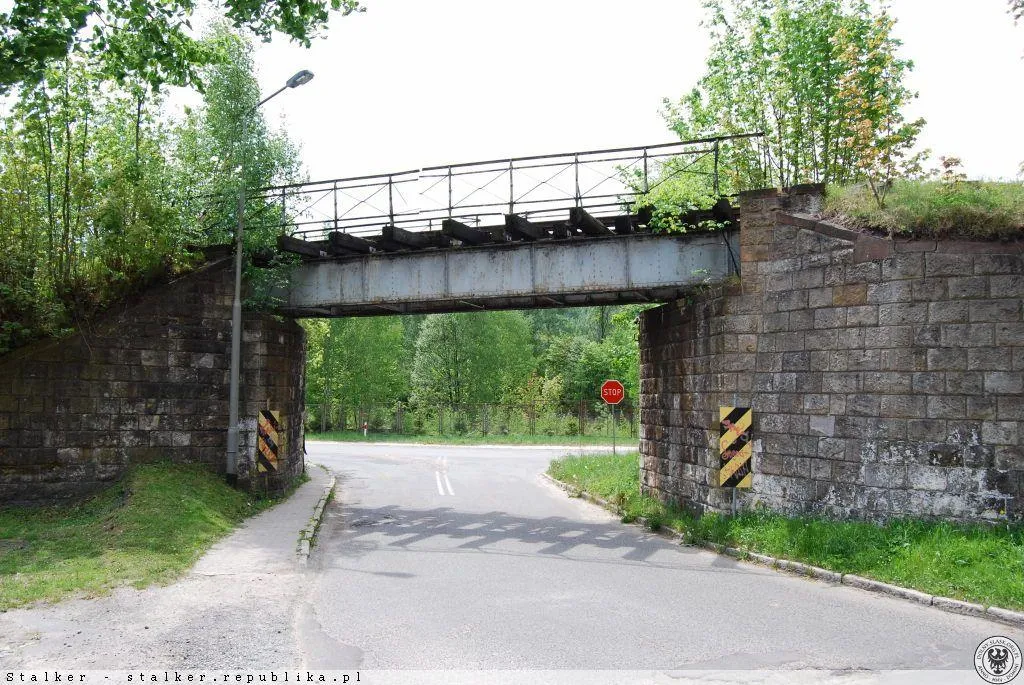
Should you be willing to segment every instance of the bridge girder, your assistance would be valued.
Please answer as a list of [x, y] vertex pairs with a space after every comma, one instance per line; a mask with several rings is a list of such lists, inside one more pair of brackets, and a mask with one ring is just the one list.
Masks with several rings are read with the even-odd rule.
[[670, 300], [703, 283], [722, 279], [734, 272], [738, 259], [737, 232], [679, 235], [642, 234], [473, 246], [399, 253], [376, 253], [306, 262], [294, 271], [288, 288], [282, 292], [282, 313], [297, 317], [361, 316], [599, 305]]

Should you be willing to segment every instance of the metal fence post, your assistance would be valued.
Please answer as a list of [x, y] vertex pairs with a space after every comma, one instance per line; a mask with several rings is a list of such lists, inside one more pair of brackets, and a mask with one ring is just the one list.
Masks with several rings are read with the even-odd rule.
[[720, 190], [719, 181], [719, 140], [716, 139], [714, 143], [714, 173], [713, 178], [714, 194], [717, 198]]

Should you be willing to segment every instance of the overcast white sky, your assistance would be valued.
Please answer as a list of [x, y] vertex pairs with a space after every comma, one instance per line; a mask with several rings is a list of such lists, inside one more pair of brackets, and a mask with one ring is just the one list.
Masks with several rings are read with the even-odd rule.
[[[364, 0], [366, 13], [333, 19], [328, 33], [308, 50], [282, 40], [258, 47], [256, 56], [263, 93], [272, 92], [299, 68], [311, 69], [317, 76], [309, 85], [283, 93], [264, 107], [271, 122], [284, 116], [290, 135], [301, 143], [311, 179], [341, 177], [492, 158], [666, 142], [674, 139], [659, 115], [662, 97], [679, 98], [702, 74], [708, 43], [699, 24], [703, 11], [696, 0]], [[1024, 26], [1013, 26], [1004, 0], [892, 0], [892, 10], [898, 21], [896, 32], [916, 66], [909, 85], [921, 94], [909, 115], [927, 118], [922, 144], [938, 154], [961, 156], [971, 176], [1013, 178], [1024, 156]]]

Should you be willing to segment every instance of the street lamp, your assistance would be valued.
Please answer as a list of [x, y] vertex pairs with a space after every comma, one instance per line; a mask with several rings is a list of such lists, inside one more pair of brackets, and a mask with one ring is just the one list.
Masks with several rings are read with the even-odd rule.
[[[229, 407], [229, 422], [227, 440], [226, 472], [228, 482], [233, 485], [237, 482], [237, 473], [239, 405], [240, 346], [242, 333], [241, 328], [241, 290], [245, 195], [245, 157], [243, 153], [239, 163], [241, 180], [238, 191], [237, 222], [236, 237], [234, 295], [232, 309], [232, 328]], [[245, 141], [248, 135], [248, 119], [258, 108], [286, 89], [301, 86], [312, 80], [314, 74], [306, 69], [293, 74], [282, 87], [244, 112], [241, 124], [241, 141]]]

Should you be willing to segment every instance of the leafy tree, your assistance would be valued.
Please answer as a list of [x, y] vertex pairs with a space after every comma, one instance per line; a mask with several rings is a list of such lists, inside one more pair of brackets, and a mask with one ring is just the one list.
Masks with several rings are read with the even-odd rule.
[[412, 400], [420, 404], [439, 403], [450, 406], [466, 403], [498, 402], [510, 396], [525, 383], [533, 367], [530, 322], [519, 312], [485, 312], [476, 314], [442, 314], [428, 316], [422, 323], [416, 344], [412, 375]]
[[171, 185], [164, 152], [169, 138], [166, 129], [145, 106], [141, 89], [100, 91], [91, 88], [93, 73], [81, 63], [68, 60], [48, 71], [45, 81], [17, 101], [2, 122], [0, 154], [0, 237], [0, 309], [7, 333], [0, 342], [0, 351], [35, 335], [55, 333], [168, 266], [168, 255], [176, 255], [177, 213], [164, 189]]
[[[34, 85], [43, 79], [48, 68], [74, 55], [85, 54], [94, 59], [102, 76], [122, 80], [130, 77], [155, 89], [166, 83], [182, 86], [201, 85], [200, 68], [214, 61], [217, 57], [208, 44], [191, 36], [190, 18], [196, 8], [196, 0], [132, 0], [14, 0], [12, 8], [0, 13], [0, 24], [6, 28], [0, 34], [0, 93], [18, 84]], [[273, 32], [280, 32], [305, 45], [326, 26], [330, 10], [347, 14], [360, 10], [357, 0], [276, 0], [272, 2], [258, 2], [251, 0], [227, 0], [224, 7], [227, 18], [236, 29], [248, 29], [263, 40], [269, 40]]]
[[672, 129], [684, 139], [711, 134], [765, 133], [764, 137], [736, 140], [721, 146], [721, 168], [727, 170], [722, 181], [726, 192], [755, 187], [787, 186], [802, 182], [846, 182], [867, 176], [878, 180], [898, 170], [894, 164], [913, 144], [924, 121], [904, 122], [899, 111], [914, 95], [901, 84], [913, 63], [896, 55], [900, 42], [891, 34], [894, 22], [884, 9], [876, 12], [869, 0], [705, 0], [712, 45], [705, 75], [692, 92], [676, 104], [666, 102], [665, 115]]
[[407, 396], [409, 387], [409, 356], [404, 346], [404, 326], [398, 317], [316, 320], [304, 322], [307, 332], [307, 402], [310, 406], [357, 407], [379, 404], [393, 404]]
[[[907, 122], [900, 111], [913, 95], [901, 82], [904, 69], [895, 52], [900, 42], [891, 37], [895, 20], [883, 11], [868, 23], [841, 27], [835, 41], [844, 48], [840, 60], [849, 67], [840, 79], [839, 96], [844, 103], [847, 123], [839, 140], [839, 145], [858, 152], [852, 159], [855, 175], [866, 180], [879, 207], [883, 207], [886, 196], [895, 178], [920, 172], [923, 153], [913, 154], [912, 148], [924, 123], [923, 119]], [[863, 31], [862, 35], [852, 36], [851, 30]]]
[[[258, 114], [252, 116], [247, 139], [239, 141], [237, 119], [244, 105], [256, 95], [248, 44], [221, 27], [210, 40], [211, 49], [224, 59], [207, 69], [210, 84], [204, 104], [179, 125], [170, 126], [160, 114], [161, 97], [142, 81], [111, 88], [96, 88], [97, 72], [84, 60], [66, 59], [51, 67], [37, 87], [24, 91], [0, 122], [0, 354], [37, 336], [60, 333], [148, 280], [190, 266], [190, 247], [229, 241], [235, 221], [235, 192], [241, 180], [231, 161], [246, 155], [246, 183], [249, 187], [298, 178], [298, 152], [284, 136], [270, 132]], [[273, 240], [272, 232], [252, 220], [246, 243], [252, 250]], [[255, 198], [246, 209], [251, 217], [273, 217], [277, 209]], [[188, 199], [205, 194], [205, 204], [195, 204]], [[252, 282], [267, 284], [263, 272]]]
[[[179, 202], [188, 203], [191, 223], [185, 228], [194, 244], [231, 242], [237, 221], [237, 196], [240, 183], [248, 189], [296, 182], [302, 179], [299, 150], [283, 132], [271, 132], [259, 110], [254, 110], [261, 96], [255, 76], [251, 43], [223, 23], [215, 24], [205, 43], [217, 56], [216, 62], [201, 71], [206, 87], [202, 107], [189, 111], [175, 132], [174, 168], [178, 178]], [[253, 250], [268, 246], [276, 237], [276, 231], [260, 228], [278, 224], [279, 206], [250, 197], [246, 209], [246, 247]]]

